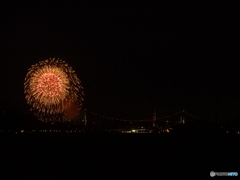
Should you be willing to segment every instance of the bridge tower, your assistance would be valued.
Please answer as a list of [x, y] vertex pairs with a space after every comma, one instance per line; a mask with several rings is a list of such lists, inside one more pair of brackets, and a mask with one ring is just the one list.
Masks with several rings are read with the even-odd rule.
[[156, 127], [156, 111], [154, 109], [153, 118], [153, 127]]
[[185, 112], [186, 111], [182, 110], [180, 118], [180, 123], [185, 124]]

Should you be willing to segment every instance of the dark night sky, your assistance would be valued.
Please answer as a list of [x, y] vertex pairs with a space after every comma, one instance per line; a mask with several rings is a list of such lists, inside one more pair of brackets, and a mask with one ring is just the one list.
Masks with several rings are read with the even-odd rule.
[[156, 109], [158, 117], [184, 109], [194, 115], [211, 120], [224, 120], [240, 118], [240, 91], [238, 73], [240, 68], [239, 63], [239, 22], [234, 4], [220, 4], [216, 3], [187, 5], [180, 4], [166, 5], [156, 5], [128, 8], [118, 5], [110, 6], [105, 4], [100, 7], [87, 7], [76, 3], [39, 4], [35, 3], [28, 5], [19, 4], [4, 6], [0, 8], [1, 16], [1, 104], [3, 109], [9, 109], [19, 113], [27, 113], [29, 109], [24, 98], [23, 89], [24, 78], [31, 65], [51, 57], [58, 57], [64, 60], [74, 68], [84, 87], [86, 95], [84, 103], [84, 107], [92, 111], [108, 116], [129, 119], [146, 119], [151, 117], [154, 109]]

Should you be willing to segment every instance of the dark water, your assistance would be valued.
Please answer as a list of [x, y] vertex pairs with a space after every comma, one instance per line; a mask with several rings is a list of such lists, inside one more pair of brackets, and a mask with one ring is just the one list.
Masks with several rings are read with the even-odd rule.
[[239, 151], [238, 144], [240, 139], [239, 136], [221, 135], [207, 135], [203, 136], [179, 135], [128, 134], [83, 134], [75, 136], [55, 135], [41, 135], [1, 136], [1, 150], [2, 176], [6, 179], [5, 177], [23, 179], [140, 179], [158, 179], [162, 177], [175, 177], [176, 173], [178, 177], [196, 176], [209, 177], [210, 171], [239, 171], [238, 167], [233, 163], [238, 161]]

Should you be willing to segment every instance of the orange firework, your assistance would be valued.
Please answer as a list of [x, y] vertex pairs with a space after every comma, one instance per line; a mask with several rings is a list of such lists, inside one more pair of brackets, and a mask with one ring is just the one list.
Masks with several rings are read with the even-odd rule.
[[[26, 97], [28, 104], [32, 106], [31, 110], [38, 116], [40, 120], [45, 121], [70, 120], [77, 116], [81, 108], [84, 94], [82, 86], [80, 85], [80, 81], [77, 77], [74, 70], [63, 61], [62, 60], [53, 58], [48, 60], [42, 61], [32, 66], [29, 70], [25, 78], [24, 88]], [[75, 112], [70, 116], [68, 115], [69, 109]], [[70, 107], [74, 107], [73, 109]]]

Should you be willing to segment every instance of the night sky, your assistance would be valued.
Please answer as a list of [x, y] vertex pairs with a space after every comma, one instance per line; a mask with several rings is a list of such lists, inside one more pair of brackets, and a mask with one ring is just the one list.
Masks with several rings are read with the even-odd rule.
[[239, 20], [233, 4], [220, 4], [216, 2], [211, 4], [188, 5], [178, 4], [166, 5], [166, 4], [133, 6], [127, 8], [122, 4], [111, 6], [107, 4], [99, 6], [87, 7], [83, 4], [71, 3], [42, 4], [34, 2], [27, 5], [19, 4], [0, 6], [1, 18], [0, 32], [1, 42], [1, 101], [1, 108], [27, 117], [30, 113], [24, 97], [23, 86], [25, 76], [31, 65], [48, 58], [57, 57], [67, 62], [76, 72], [83, 85], [86, 94], [83, 107], [100, 114], [117, 118], [132, 119], [150, 119], [155, 109], [158, 117], [164, 116], [183, 109], [196, 116], [209, 121], [217, 121], [237, 119], [240, 117], [239, 109], [240, 105], [239, 67]]

